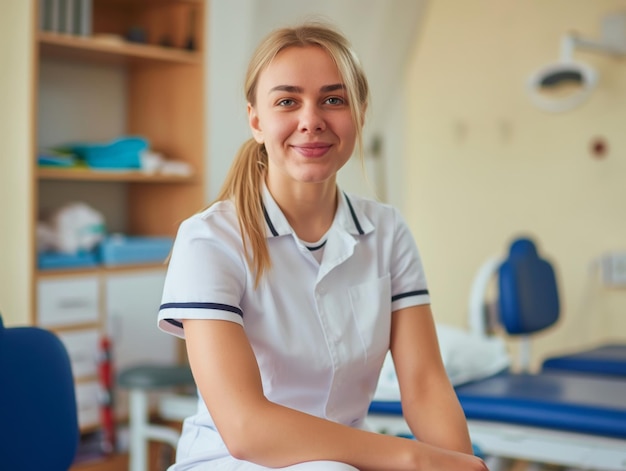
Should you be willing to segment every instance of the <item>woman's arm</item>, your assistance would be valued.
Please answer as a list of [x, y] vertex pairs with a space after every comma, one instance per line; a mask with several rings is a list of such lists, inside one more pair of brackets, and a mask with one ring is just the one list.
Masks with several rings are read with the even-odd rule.
[[229, 450], [234, 457], [270, 467], [281, 467], [305, 461], [328, 460], [348, 463], [364, 471], [373, 470], [482, 470], [486, 469], [480, 460], [460, 453], [447, 452], [417, 441], [367, 432], [315, 417], [268, 401], [263, 394], [261, 378], [253, 352], [242, 327], [232, 322], [215, 320], [184, 320], [184, 328], [189, 359], [196, 382], [211, 414]]
[[404, 416], [412, 432], [420, 441], [450, 450], [471, 454], [472, 448], [464, 414], [448, 378], [441, 358], [433, 316], [429, 305], [420, 305], [399, 310], [393, 313], [391, 336], [391, 351], [400, 387]]

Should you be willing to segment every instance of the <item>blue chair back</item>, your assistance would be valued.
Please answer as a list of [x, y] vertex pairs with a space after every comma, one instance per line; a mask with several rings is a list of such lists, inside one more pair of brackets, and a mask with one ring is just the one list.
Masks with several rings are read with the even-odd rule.
[[534, 242], [528, 238], [519, 238], [512, 243], [508, 256], [500, 266], [498, 270], [499, 296], [498, 302], [500, 321], [508, 333], [512, 335], [530, 334], [546, 328], [554, 324], [558, 320], [560, 309], [557, 281], [553, 267], [549, 262], [539, 257]]
[[0, 317], [0, 468], [13, 471], [68, 471], [74, 459], [79, 441], [79, 430], [74, 385], [69, 357], [63, 343], [52, 332], [36, 327], [19, 327], [5, 328]]

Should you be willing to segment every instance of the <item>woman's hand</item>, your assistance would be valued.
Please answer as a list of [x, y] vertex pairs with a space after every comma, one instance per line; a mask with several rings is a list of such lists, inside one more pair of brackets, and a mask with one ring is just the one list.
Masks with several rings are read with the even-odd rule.
[[420, 471], [489, 471], [483, 460], [475, 456], [467, 454], [435, 447], [427, 444], [421, 443], [421, 448], [417, 453], [415, 470]]

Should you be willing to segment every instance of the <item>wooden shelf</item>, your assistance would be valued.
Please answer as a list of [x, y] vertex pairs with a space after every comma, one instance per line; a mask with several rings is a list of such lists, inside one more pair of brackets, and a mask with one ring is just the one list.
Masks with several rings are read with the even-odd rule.
[[37, 275], [38, 279], [53, 278], [60, 278], [70, 276], [80, 275], [122, 273], [127, 272], [151, 270], [165, 270], [166, 266], [164, 263], [146, 263], [144, 264], [133, 264], [114, 266], [95, 266], [80, 268], [81, 267], [62, 269], [46, 269], [37, 271]]
[[60, 168], [39, 168], [37, 171], [37, 176], [39, 180], [59, 180], [64, 181], [68, 180], [85, 181], [120, 182], [164, 183], [192, 183], [197, 180], [197, 176], [182, 176], [144, 173], [139, 171], [102, 171], [80, 168], [58, 169]]
[[117, 5], [139, 4], [146, 5], [173, 4], [180, 4], [201, 5], [205, 4], [206, 0], [106, 0], [108, 4]]
[[123, 62], [131, 60], [144, 60], [184, 64], [200, 64], [202, 60], [202, 52], [134, 43], [123, 40], [112, 39], [107, 36], [79, 36], [41, 31], [37, 34], [42, 56], [69, 58], [94, 62]]

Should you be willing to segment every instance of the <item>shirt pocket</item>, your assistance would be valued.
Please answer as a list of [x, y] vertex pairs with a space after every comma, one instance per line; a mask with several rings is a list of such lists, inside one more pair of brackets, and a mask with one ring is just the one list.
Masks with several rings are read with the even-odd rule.
[[389, 348], [391, 323], [391, 288], [390, 275], [385, 275], [384, 277], [354, 286], [349, 288], [349, 295], [353, 317], [365, 352], [366, 361], [382, 361]]

